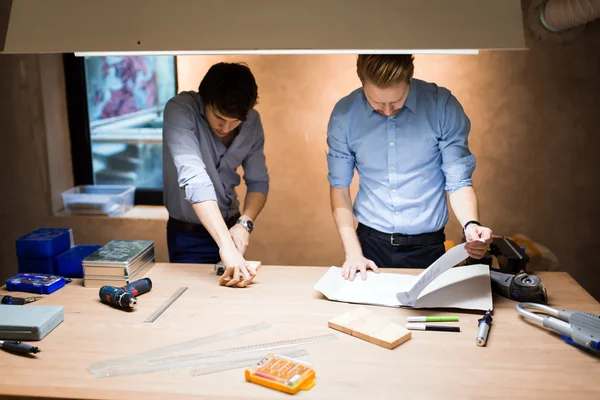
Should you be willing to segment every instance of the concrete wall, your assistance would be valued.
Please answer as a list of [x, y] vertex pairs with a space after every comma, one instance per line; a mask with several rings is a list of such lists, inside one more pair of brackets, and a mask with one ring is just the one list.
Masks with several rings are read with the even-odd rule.
[[[600, 222], [599, 195], [596, 189], [597, 151], [600, 144], [599, 126], [600, 82], [600, 23], [589, 25], [584, 37], [562, 45], [529, 40], [530, 50], [522, 52], [483, 52], [477, 56], [418, 56], [416, 62], [416, 77], [448, 86], [462, 103], [472, 122], [471, 147], [479, 163], [473, 180], [480, 200], [481, 219], [499, 235], [523, 234], [547, 246], [560, 259], [560, 269], [567, 271], [595, 296], [600, 299], [600, 282], [597, 278], [595, 249], [600, 245], [596, 230]], [[267, 160], [272, 179], [271, 194], [253, 235], [247, 258], [270, 264], [297, 265], [340, 265], [343, 261], [343, 252], [329, 209], [327, 174], [325, 154], [327, 118], [335, 102], [357, 86], [354, 56], [278, 56], [218, 57], [188, 56], [178, 58], [180, 90], [195, 89], [208, 67], [221, 60], [244, 60], [258, 79], [260, 102], [258, 107], [265, 127]], [[2, 143], [0, 147], [0, 217], [2, 228], [0, 239], [0, 279], [17, 272], [13, 239], [39, 226], [68, 226], [73, 228], [77, 243], [104, 243], [114, 238], [156, 240], [158, 261], [166, 261], [164, 219], [53, 217], [52, 211], [60, 201], [56, 194], [71, 184], [69, 149], [59, 57], [47, 56], [0, 56], [0, 86], [2, 90], [0, 120]], [[460, 228], [453, 216], [446, 230], [450, 239], [460, 240]]]

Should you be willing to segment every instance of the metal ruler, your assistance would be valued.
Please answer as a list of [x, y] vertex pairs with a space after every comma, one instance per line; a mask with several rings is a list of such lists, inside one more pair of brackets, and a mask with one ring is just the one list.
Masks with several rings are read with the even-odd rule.
[[162, 356], [169, 353], [186, 350], [205, 344], [241, 335], [270, 327], [265, 321], [260, 323], [218, 333], [179, 343], [155, 349], [102, 362], [90, 365], [89, 370], [96, 377], [101, 377], [99, 371], [107, 370], [127, 364]]
[[152, 323], [173, 303], [189, 288], [185, 287], [180, 287], [177, 291], [166, 300], [151, 316], [147, 318], [144, 322]]
[[322, 335], [286, 340], [274, 342], [236, 347], [230, 348], [198, 353], [147, 361], [149, 365], [163, 365], [183, 363], [205, 358], [226, 356], [232, 354], [259, 351], [268, 351], [276, 349], [291, 347], [308, 344], [333, 340], [338, 338], [333, 334], [325, 334], [327, 335]]

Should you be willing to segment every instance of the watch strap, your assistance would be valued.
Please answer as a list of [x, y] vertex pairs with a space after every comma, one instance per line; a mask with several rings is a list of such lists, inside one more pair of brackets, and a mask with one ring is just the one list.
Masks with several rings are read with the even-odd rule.
[[[242, 218], [238, 219], [236, 223], [241, 225], [250, 233], [252, 232], [253, 228], [253, 222], [250, 226], [251, 222], [250, 220], [240, 219]], [[252, 229], [251, 227], [252, 225]]]
[[463, 231], [465, 231], [468, 226], [468, 225], [473, 224], [475, 224], [479, 226], [484, 226], [481, 223], [475, 220], [471, 220], [467, 222], [463, 227]]

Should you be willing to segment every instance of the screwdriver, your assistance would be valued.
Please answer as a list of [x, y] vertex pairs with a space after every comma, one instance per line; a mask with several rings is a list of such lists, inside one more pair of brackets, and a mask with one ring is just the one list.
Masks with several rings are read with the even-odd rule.
[[4, 296], [0, 296], [0, 304], [11, 305], [22, 305], [36, 301], [43, 298], [43, 296], [33, 296], [25, 298], [16, 297], [5, 295]]
[[152, 281], [148, 278], [144, 278], [122, 287], [107, 286], [102, 286], [99, 291], [99, 296], [102, 302], [124, 309], [133, 309], [137, 304], [136, 296], [149, 292], [152, 287]]
[[39, 348], [19, 341], [4, 341], [0, 340], [0, 348], [11, 352], [20, 353], [27, 353], [25, 354], [33, 353], [37, 353], [41, 351]]

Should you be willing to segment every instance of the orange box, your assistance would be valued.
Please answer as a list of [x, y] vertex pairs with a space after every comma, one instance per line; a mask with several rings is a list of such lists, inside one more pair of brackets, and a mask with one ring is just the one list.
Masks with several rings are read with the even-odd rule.
[[294, 394], [301, 390], [310, 390], [315, 384], [314, 379], [316, 374], [311, 365], [302, 361], [279, 355], [269, 353], [254, 366], [245, 370], [245, 377], [246, 381], [251, 382], [273, 389], [290, 394]]

